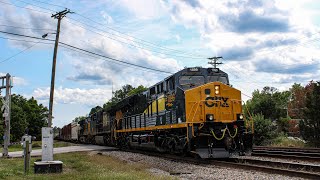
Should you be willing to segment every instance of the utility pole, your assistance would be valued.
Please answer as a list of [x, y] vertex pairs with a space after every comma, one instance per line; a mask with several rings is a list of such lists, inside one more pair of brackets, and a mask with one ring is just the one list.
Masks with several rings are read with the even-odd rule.
[[221, 62], [217, 62], [217, 60], [224, 58], [220, 56], [218, 57], [213, 57], [207, 58], [211, 61], [207, 63], [210, 64], [214, 66], [215, 69], [216, 67], [216, 65], [220, 64], [224, 64]]
[[52, 68], [51, 85], [50, 94], [49, 109], [48, 126], [49, 127], [53, 126], [52, 125], [52, 120], [53, 102], [54, 90], [55, 80], [55, 76], [56, 62], [58, 47], [59, 42], [60, 26], [62, 18], [66, 16], [67, 13], [71, 13], [69, 9], [66, 9], [62, 11], [55, 14], [50, 17], [57, 19], [58, 19], [58, 23], [57, 26], [55, 44], [54, 48], [53, 61]]
[[[7, 73], [6, 76], [0, 77], [0, 78], [2, 81], [2, 83], [0, 87], [0, 92], [2, 88], [3, 89], [6, 89], [6, 96], [5, 101], [2, 97], [1, 99], [3, 103], [2, 107], [1, 108], [1, 112], [4, 111], [3, 113], [4, 121], [3, 126], [4, 124], [4, 134], [3, 138], [4, 142], [3, 151], [3, 157], [8, 157], [8, 147], [10, 143], [10, 126], [11, 108], [11, 87], [12, 89], [11, 81], [11, 77], [9, 73]], [[4, 82], [5, 80], [5, 84]]]

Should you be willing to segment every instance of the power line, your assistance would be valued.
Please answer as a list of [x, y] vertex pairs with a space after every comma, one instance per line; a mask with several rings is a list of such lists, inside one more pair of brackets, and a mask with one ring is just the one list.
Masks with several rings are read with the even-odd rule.
[[51, 39], [45, 39], [33, 36], [26, 35], [15, 33], [8, 32], [4, 31], [0, 31], [1, 33], [17, 36], [30, 38], [37, 39], [45, 41], [55, 41]]
[[[132, 38], [143, 42], [153, 46], [161, 49], [165, 49], [167, 50], [179, 52], [185, 54], [194, 55], [194, 54], [170, 48], [165, 47], [139, 38], [135, 37], [129, 35], [119, 31], [113, 28], [106, 26], [106, 24], [103, 24], [92, 19], [82, 15], [78, 13], [73, 13], [94, 23], [98, 24], [109, 29], [113, 31], [121, 34], [130, 38], [131, 39], [126, 39], [133, 41]], [[54, 11], [51, 9], [46, 8], [36, 5], [35, 5], [31, 3], [20, 0], [16, 0], [27, 4], [28, 4], [51, 11]], [[45, 4], [58, 7], [62, 7], [65, 8], [65, 7], [58, 5], [41, 1], [37, 0], [32, 0], [34, 1]], [[118, 36], [120, 37], [119, 35], [115, 34], [112, 33], [112, 35]], [[78, 22], [80, 21], [70, 18], [71, 19]], [[196, 56], [200, 57], [205, 58], [203, 57], [199, 55]], [[126, 37], [122, 37], [120, 38], [124, 38]]]
[[54, 6], [61, 8], [65, 8], [63, 9], [68, 8], [63, 6], [62, 6], [50, 3], [48, 3], [45, 1], [33, 0], [31, 1], [39, 2], [40, 3], [49, 5]]
[[[154, 46], [152, 47], [157, 47], [161, 49], [168, 50], [172, 51], [179, 52], [182, 54], [188, 54], [194, 56], [194, 54], [185, 52], [183, 51], [178, 50], [165, 47], [148, 41], [135, 37], [129, 35], [119, 31], [113, 28], [106, 26], [106, 24], [103, 24], [93, 20], [87, 17], [77, 13], [74, 13], [77, 15], [90, 21], [100, 25], [109, 29], [113, 31], [121, 34], [128, 37], [128, 38], [132, 38], [143, 42], [143, 44], [148, 44]], [[197, 56], [202, 58], [202, 59], [206, 57], [202, 56], [196, 55]]]
[[[98, 57], [88, 53], [72, 48], [63, 44], [60, 44], [60, 46], [69, 50], [73, 50], [71, 51], [74, 52], [76, 51], [77, 52], [85, 55], [88, 56], [95, 58], [97, 58], [101, 60], [103, 60], [116, 64], [127, 67], [132, 68], [132, 66], [121, 63], [107, 59], [102, 59], [102, 57], [99, 57], [98, 55]], [[157, 73], [159, 72], [154, 72], [151, 70], [143, 69], [141, 68], [142, 71]]]
[[34, 9], [26, 7], [21, 6], [14, 4], [0, 1], [0, 3], [13, 6], [21, 8], [26, 9], [33, 11], [34, 11], [46, 14], [52, 14], [48, 12], [47, 12]]
[[47, 42], [43, 42], [39, 41], [41, 42], [37, 41], [39, 42], [33, 41], [18, 39], [11, 38], [3, 37], [0, 36], [1, 39], [4, 39], [16, 41], [26, 42], [33, 43], [48, 44], [53, 44], [51, 43]]
[[103, 55], [96, 53], [80, 48], [74, 46], [61, 42], [60, 43], [62, 44], [75, 49], [95, 55], [101, 57], [105, 58], [118, 62], [129, 65], [137, 67], [146, 69], [159, 72], [163, 73], [172, 74], [174, 73], [166, 71], [165, 71], [157, 69], [152, 68], [139, 65], [127, 62], [113, 58]]
[[28, 4], [42, 9], [47, 10], [51, 12], [54, 12], [54, 10], [50, 9], [37, 5], [27, 2], [26, 2], [22, 0], [15, 0], [26, 4]]
[[[103, 55], [87, 50], [74, 46], [61, 42], [59, 42], [59, 43], [72, 48], [75, 49], [91, 54], [108, 59], [121, 63], [137, 67], [146, 69], [163, 73], [172, 74], [174, 73], [166, 71], [165, 71], [148, 67], [131, 63], [127, 62], [126, 62], [122, 60], [117, 59]], [[37, 39], [45, 41], [53, 41], [55, 40], [48, 39], [44, 39], [32, 36], [20, 34], [3, 31], [0, 31], [2, 33], [13, 35], [17, 36], [30, 38]]]
[[13, 58], [20, 54], [21, 54], [30, 49], [39, 43], [41, 41], [39, 41], [30, 46], [26, 48], [11, 56], [1, 61], [0, 62], [1, 63], [8, 61]]
[[[73, 23], [71, 23], [73, 22], [66, 20], [70, 23], [74, 25], [82, 28], [92, 32], [99, 35], [103, 36], [109, 39], [111, 39], [118, 42], [129, 45], [130, 46], [140, 49], [142, 49], [150, 51], [158, 54], [162, 54], [164, 55], [177, 57], [182, 58], [199, 59], [204, 59], [202, 58], [196, 58], [187, 56], [183, 56], [171, 54], [166, 53], [158, 51], [157, 51], [143, 47], [133, 44], [123, 41], [120, 40], [109, 36], [105, 34], [100, 33], [90, 29], [85, 28], [84, 26]], [[108, 32], [98, 29], [99, 30], [104, 32], [108, 34], [109, 34]], [[86, 24], [84, 25], [92, 27], [94, 28], [94, 26], [91, 26]], [[72, 19], [73, 21], [73, 19], [69, 17], [68, 19]], [[79, 23], [83, 24], [83, 23], [76, 21]]]
[[9, 27], [21, 29], [25, 29], [38, 30], [51, 31], [55, 32], [55, 30], [49, 29], [35, 28], [22, 27], [9, 25], [0, 24], [0, 26]]
[[[142, 39], [137, 38], [123, 33], [107, 26], [106, 28], [110, 29], [127, 37], [123, 37], [120, 35], [104, 31], [100, 29], [97, 30], [99, 30], [112, 35], [115, 36], [134, 42], [139, 44], [143, 44], [144, 46], [148, 46], [154, 48], [158, 48], [163, 50], [166, 49], [172, 51], [181, 52], [180, 54], [191, 54], [182, 51], [164, 47], [144, 40]], [[126, 43], [122, 41], [113, 38], [107, 37], [109, 38], [117, 41], [123, 43], [133, 46], [137, 48], [148, 50], [162, 54], [172, 56], [183, 58], [198, 59], [203, 59], [203, 57], [200, 58], [199, 54], [198, 56], [197, 54], [198, 58], [188, 56], [181, 56], [169, 54], [140, 47], [132, 44]], [[51, 11], [55, 11], [51, 9], [50, 9], [27, 2], [20, 0], [16, 0], [27, 4], [47, 10]], [[80, 14], [76, 13], [74, 14], [77, 14], [79, 16], [97, 24], [105, 26], [104, 25], [104, 24], [98, 22], [84, 16]], [[68, 18], [77, 22], [96, 29], [96, 27], [80, 22], [77, 20], [72, 18]], [[143, 42], [138, 42], [133, 39], [136, 39], [141, 41]], [[59, 5], [50, 4], [50, 5], [58, 6]], [[49, 4], [50, 3], [43, 3], [45, 4]], [[193, 54], [190, 55], [194, 56]]]

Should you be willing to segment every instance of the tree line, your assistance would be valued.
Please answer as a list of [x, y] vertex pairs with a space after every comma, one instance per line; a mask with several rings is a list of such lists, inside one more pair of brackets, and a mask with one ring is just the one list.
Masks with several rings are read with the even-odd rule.
[[264, 87], [261, 91], [255, 90], [252, 94], [252, 98], [246, 102], [243, 108], [247, 118], [253, 117], [254, 123], [254, 143], [257, 145], [268, 145], [277, 137], [281, 135], [284, 136], [288, 136], [289, 132], [293, 132], [298, 128], [301, 137], [313, 146], [320, 146], [320, 82], [311, 81], [305, 87], [300, 84], [293, 84], [291, 88], [287, 91], [280, 91], [273, 87]]

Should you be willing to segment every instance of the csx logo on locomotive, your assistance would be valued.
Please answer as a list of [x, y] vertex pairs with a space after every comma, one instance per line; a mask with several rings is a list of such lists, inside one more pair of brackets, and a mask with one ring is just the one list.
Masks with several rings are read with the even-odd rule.
[[227, 100], [230, 98], [226, 97], [217, 97], [219, 96], [211, 97], [210, 96], [206, 98], [205, 101], [205, 105], [208, 107], [218, 107], [220, 105], [222, 107], [229, 107], [229, 103], [228, 105]]

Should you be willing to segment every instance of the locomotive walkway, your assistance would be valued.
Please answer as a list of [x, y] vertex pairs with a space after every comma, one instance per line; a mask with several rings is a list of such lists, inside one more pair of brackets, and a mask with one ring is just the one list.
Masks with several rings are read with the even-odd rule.
[[[85, 145], [81, 144], [76, 146], [71, 146], [54, 148], [54, 154], [66, 153], [73, 152], [91, 151], [100, 150], [117, 150], [117, 148], [104, 146], [92, 145]], [[17, 151], [15, 152], [9, 152], [9, 157], [22, 157], [23, 151]], [[42, 154], [42, 149], [35, 149], [37, 150], [32, 150], [31, 155], [32, 157], [41, 156]], [[0, 157], [2, 157], [2, 153], [1, 152]]]

